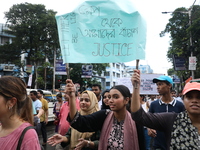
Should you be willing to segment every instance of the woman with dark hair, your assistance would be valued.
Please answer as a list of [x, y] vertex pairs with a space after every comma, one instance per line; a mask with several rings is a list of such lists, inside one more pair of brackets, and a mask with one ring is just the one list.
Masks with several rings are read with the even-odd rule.
[[[19, 78], [11, 76], [6, 76], [1, 78], [0, 79], [0, 148], [4, 150], [13, 150], [17, 149], [18, 142], [23, 130], [27, 127], [33, 125], [33, 117], [32, 100], [27, 95], [26, 86], [24, 82]], [[36, 129], [29, 129], [25, 134], [21, 144], [21, 150], [25, 150], [29, 149], [34, 150], [39, 150], [40, 146], [37, 134], [35, 130]]]
[[[68, 131], [68, 132], [64, 133], [67, 134], [64, 136], [60, 134], [56, 134], [51, 137], [48, 139], [48, 143], [52, 145], [52, 146], [56, 145], [56, 150], [61, 148], [62, 149], [68, 149], [67, 145], [68, 146], [69, 144], [69, 150], [86, 150], [97, 149], [98, 147], [98, 143], [100, 131], [94, 132], [79, 132], [73, 128], [70, 127]], [[99, 111], [98, 101], [96, 96], [93, 91], [88, 91], [86, 90], [85, 92], [84, 90], [80, 96], [80, 100], [79, 105], [80, 103], [80, 109], [79, 113], [82, 115], [86, 115], [91, 114], [97, 111]], [[88, 141], [90, 141], [90, 146], [86, 146], [88, 145]], [[61, 145], [59, 144], [60, 142], [61, 144]]]
[[107, 88], [104, 92], [103, 90], [102, 97], [103, 99], [102, 104], [102, 108], [100, 109], [110, 109], [109, 104], [108, 102], [110, 98], [109, 91]]
[[54, 120], [55, 128], [55, 132], [58, 132], [59, 128], [58, 130], [59, 127], [59, 124], [60, 120], [59, 115], [61, 108], [64, 103], [62, 97], [62, 93], [60, 93], [56, 95], [57, 102], [54, 104], [53, 113], [55, 116], [55, 122]]
[[71, 126], [76, 129], [80, 132], [92, 132], [96, 131], [101, 130], [101, 134], [100, 137], [98, 150], [109, 150], [113, 149], [126, 150], [130, 150], [130, 148], [135, 150], [139, 150], [138, 138], [137, 133], [137, 129], [135, 123], [132, 119], [130, 114], [126, 109], [126, 105], [129, 101], [131, 96], [131, 94], [129, 90], [126, 86], [120, 85], [115, 86], [111, 88], [109, 92], [110, 96], [109, 103], [110, 110], [108, 109], [104, 109], [96, 112], [90, 115], [83, 116], [78, 112], [77, 111], [75, 104], [74, 97], [75, 99], [75, 90], [73, 82], [69, 79], [65, 82], [67, 83], [66, 88], [66, 92], [70, 97], [70, 112], [68, 116], [68, 121], [72, 122], [71, 123]]

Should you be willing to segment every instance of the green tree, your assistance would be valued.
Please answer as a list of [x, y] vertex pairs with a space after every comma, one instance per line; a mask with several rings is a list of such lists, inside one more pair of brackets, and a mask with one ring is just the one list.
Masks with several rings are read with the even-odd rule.
[[[13, 39], [13, 44], [15, 44], [18, 49], [19, 52], [20, 50], [20, 54], [26, 53], [28, 54], [26, 58], [27, 62], [27, 64], [32, 65], [33, 65], [37, 68], [42, 65], [45, 61], [47, 57], [51, 63], [53, 63], [53, 59], [54, 51], [60, 55], [60, 51], [58, 50], [59, 46], [56, 21], [55, 18], [56, 13], [52, 10], [46, 10], [44, 5], [39, 4], [21, 3], [22, 4], [17, 4], [12, 6], [8, 12], [5, 12], [5, 15], [9, 29], [5, 32], [15, 36], [16, 38]], [[37, 78], [38, 77], [37, 73], [37, 69], [36, 69], [36, 73], [35, 77]]]
[[[90, 85], [99, 82], [96, 80], [98, 79], [94, 77], [92, 78], [81, 78], [82, 72], [82, 65], [87, 65], [82, 63], [69, 63], [70, 71], [70, 79], [72, 79], [74, 83], [78, 83], [82, 86], [88, 84], [86, 85]], [[91, 64], [87, 64], [88, 65], [93, 65], [93, 76], [97, 76], [97, 77], [101, 75], [104, 70], [104, 72], [106, 71], [106, 67], [110, 66], [109, 65], [108, 63], [101, 63], [103, 64], [97, 63], [93, 63]], [[63, 83], [65, 83], [65, 79], [64, 78]]]
[[20, 57], [21, 53], [20, 49], [17, 47], [16, 46], [16, 45], [12, 43], [13, 44], [6, 43], [5, 45], [1, 45], [0, 48], [0, 57], [1, 55], [0, 63], [10, 63], [15, 64], [19, 66], [21, 65]]
[[[52, 78], [53, 72], [52, 74], [52, 69], [49, 69], [53, 66], [54, 56], [54, 52], [56, 52], [57, 59], [61, 57], [61, 52], [59, 46], [58, 34], [55, 16], [57, 14], [52, 10], [46, 10], [44, 5], [38, 4], [22, 3], [14, 5], [10, 8], [8, 12], [5, 12], [5, 17], [7, 18], [7, 22], [9, 29], [4, 32], [15, 36], [12, 45], [7, 45], [10, 47], [2, 47], [2, 51], [6, 50], [8, 57], [2, 57], [7, 59], [4, 61], [12, 61], [15, 59], [9, 59], [11, 52], [15, 51], [15, 58], [20, 62], [19, 56], [24, 53], [28, 54], [26, 58], [27, 65], [35, 65], [36, 71], [33, 77], [35, 80], [36, 88], [45, 88], [45, 84], [53, 84], [48, 82], [53, 80]], [[71, 79], [75, 82], [79, 82], [82, 86], [85, 82], [83, 82], [87, 80], [88, 84], [96, 81], [93, 79], [85, 79], [81, 78], [81, 68], [82, 64], [70, 64], [70, 68], [73, 68], [70, 74]], [[93, 64], [94, 74], [99, 75], [106, 69], [107, 64]], [[46, 61], [47, 57], [50, 63], [47, 68]], [[0, 53], [1, 57], [7, 54], [5, 53]], [[65, 79], [63, 79], [63, 83], [65, 83]], [[1, 52], [1, 46], [0, 51]]]
[[[191, 55], [191, 51], [193, 52], [193, 56], [197, 56], [197, 60], [200, 60], [200, 42], [199, 44], [200, 38], [200, 26], [199, 28], [200, 21], [200, 17], [199, 19], [200, 13], [200, 7], [199, 5], [195, 5], [192, 10], [191, 13], [191, 26], [190, 23], [188, 9], [181, 7], [183, 8], [178, 8], [172, 13], [172, 17], [169, 19], [169, 23], [166, 26], [165, 30], [161, 32], [160, 37], [161, 35], [161, 37], [165, 35], [165, 33], [169, 33], [171, 38], [171, 42], [167, 54], [168, 59], [169, 57], [169, 61], [173, 62], [173, 55], [181, 56], [185, 58], [187, 67], [189, 64], [189, 56]], [[182, 71], [176, 71], [176, 75], [177, 75], [184, 80], [183, 81], [190, 77], [191, 75], [191, 71], [187, 69], [188, 70]], [[198, 63], [197, 66], [195, 73], [195, 77], [200, 77], [200, 69]], [[192, 38], [192, 48], [190, 42], [190, 38]]]

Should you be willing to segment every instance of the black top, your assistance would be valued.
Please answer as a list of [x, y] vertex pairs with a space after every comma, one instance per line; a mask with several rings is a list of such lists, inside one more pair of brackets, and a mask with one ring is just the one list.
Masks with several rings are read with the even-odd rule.
[[178, 114], [173, 112], [165, 113], [147, 113], [143, 110], [142, 106], [137, 112], [133, 113], [132, 112], [132, 117], [137, 123], [145, 126], [149, 128], [161, 131], [163, 131], [165, 134], [167, 146], [167, 148], [168, 150], [170, 146], [171, 136], [171, 132], [173, 128], [173, 124], [175, 119], [176, 119], [177, 115]]
[[[72, 127], [80, 132], [94, 132], [102, 129], [104, 122], [108, 114], [111, 110], [107, 109], [103, 109], [103, 110], [98, 111], [89, 115], [85, 115], [83, 116], [81, 115], [77, 112], [73, 120], [70, 119], [69, 114], [66, 120], [70, 122]], [[144, 133], [143, 126], [136, 124], [137, 131], [139, 144], [140, 150], [145, 150], [145, 146]], [[125, 134], [124, 136], [126, 136]]]

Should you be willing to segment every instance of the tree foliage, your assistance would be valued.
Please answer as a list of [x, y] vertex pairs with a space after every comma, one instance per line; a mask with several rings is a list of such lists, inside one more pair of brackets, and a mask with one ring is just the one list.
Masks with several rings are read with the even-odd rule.
[[[24, 53], [26, 54], [26, 65], [34, 65], [36, 69], [38, 66], [42, 66], [45, 62], [47, 58], [53, 65], [53, 60], [54, 50], [57, 54], [57, 56], [60, 56], [59, 44], [58, 40], [57, 27], [55, 17], [56, 13], [52, 10], [46, 10], [44, 5], [38, 4], [23, 3], [14, 5], [10, 8], [8, 12], [5, 12], [5, 17], [7, 20], [8, 30], [5, 30], [6, 33], [16, 36], [14, 37], [12, 45], [11, 43], [8, 50], [5, 45], [0, 48], [8, 53], [7, 54], [9, 57], [12, 51], [18, 54], [18, 56]], [[13, 59], [10, 61], [16, 60], [21, 61], [19, 56], [18, 59]], [[34, 75], [35, 78], [39, 75]], [[37, 74], [37, 68], [35, 73]], [[36, 81], [32, 83], [38, 83]], [[8, 58], [7, 56], [3, 58]], [[8, 59], [4, 61], [9, 61]]]
[[70, 77], [73, 81], [75, 83], [80, 83], [78, 84], [83, 85], [87, 84], [84, 82], [86, 81], [88, 85], [89, 84], [97, 83], [97, 81], [98, 76], [100, 76], [103, 72], [103, 71], [105, 72], [106, 71], [106, 67], [110, 66], [109, 65], [108, 63], [100, 64], [95, 63], [91, 64], [86, 64], [89, 65], [93, 65], [93, 76], [97, 76], [95, 77], [97, 77], [96, 80], [94, 77], [92, 78], [81, 78], [82, 72], [82, 65], [86, 65], [85, 64], [79, 63], [80, 64], [70, 63], [69, 66], [71, 71], [70, 72]]
[[[20, 55], [24, 53], [26, 54], [26, 65], [34, 65], [36, 69], [36, 73], [33, 76], [34, 79], [37, 79], [34, 83], [39, 85], [36, 87], [44, 87], [45, 79], [46, 74], [47, 84], [50, 84], [49, 81], [52, 81], [52, 69], [47, 68], [52, 67], [54, 63], [54, 52], [56, 52], [57, 59], [61, 57], [61, 52], [59, 46], [58, 34], [55, 16], [57, 12], [50, 10], [46, 10], [44, 5], [40, 4], [23, 3], [14, 5], [10, 8], [8, 12], [5, 12], [5, 17], [7, 20], [8, 30], [4, 31], [7, 33], [15, 36], [12, 44], [8, 44], [0, 47], [0, 55], [2, 59], [0, 61], [2, 63], [6, 63], [10, 62], [16, 64], [16, 65], [21, 63]], [[70, 67], [73, 68], [70, 74], [71, 78], [76, 82], [83, 84], [85, 80], [81, 78], [81, 64], [70, 64]], [[93, 64], [94, 73], [98, 74], [100, 75], [102, 71], [105, 71], [105, 69], [108, 64]], [[47, 57], [50, 63], [47, 67], [45, 64]], [[43, 73], [45, 69], [47, 72]]]
[[28, 53], [27, 60], [27, 64], [32, 64], [36, 63], [38, 65], [44, 62], [46, 56], [47, 57], [51, 60], [52, 60], [53, 51], [52, 47], [51, 42], [58, 48], [58, 39], [56, 22], [55, 17], [56, 12], [55, 12], [51, 10], [46, 10], [44, 5], [39, 4], [21, 3], [22, 4], [13, 5], [8, 12], [5, 13], [5, 17], [7, 18], [7, 23], [9, 24], [9, 28], [6, 32], [12, 35], [16, 36], [16, 38], [14, 38], [14, 42], [20, 49], [22, 54], [23, 53]]
[[[199, 5], [195, 5], [192, 10], [191, 13], [191, 17], [189, 15], [189, 10], [183, 7], [182, 8], [178, 8], [172, 13], [172, 17], [169, 20], [169, 22], [166, 26], [165, 30], [161, 32], [160, 37], [161, 35], [161, 37], [165, 35], [165, 33], [170, 33], [171, 41], [170, 46], [167, 53], [167, 57], [169, 58], [169, 61], [173, 62], [173, 55], [184, 57], [186, 61], [186, 66], [189, 66], [189, 57], [191, 56], [191, 52], [192, 52], [194, 57], [195, 55], [199, 61], [200, 59], [200, 42], [199, 44], [200, 38], [200, 25], [199, 27], [200, 21], [200, 17], [199, 19], [200, 13], [200, 7]], [[187, 69], [186, 71], [176, 71], [177, 75], [184, 80], [185, 80], [191, 76], [191, 71]], [[197, 62], [196, 70], [194, 75], [194, 76], [199, 78], [200, 76], [200, 67]], [[191, 45], [190, 40], [192, 40], [192, 44]], [[190, 17], [191, 19], [192, 20], [189, 20]], [[191, 21], [191, 25], [190, 22], [190, 21]]]
[[1, 55], [0, 63], [7, 64], [7, 63], [11, 63], [15, 64], [19, 66], [21, 66], [21, 63], [20, 58], [21, 52], [19, 48], [14, 44], [13, 43], [11, 44], [6, 43], [5, 45], [1, 45], [0, 48], [0, 57]]

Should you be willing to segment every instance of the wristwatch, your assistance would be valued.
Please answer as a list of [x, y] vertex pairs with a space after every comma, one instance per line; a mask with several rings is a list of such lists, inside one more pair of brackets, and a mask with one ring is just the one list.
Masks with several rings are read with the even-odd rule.
[[86, 147], [89, 147], [91, 142], [91, 141], [88, 140], [87, 143]]

